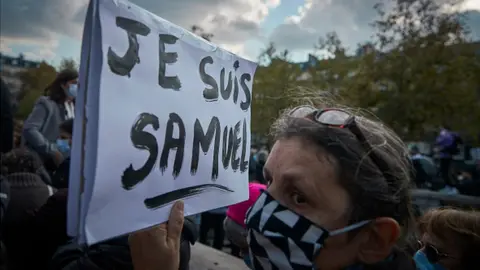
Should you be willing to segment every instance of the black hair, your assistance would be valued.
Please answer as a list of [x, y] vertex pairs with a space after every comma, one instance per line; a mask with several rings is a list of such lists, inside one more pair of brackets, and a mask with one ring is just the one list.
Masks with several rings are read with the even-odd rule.
[[71, 136], [73, 133], [73, 119], [68, 119], [60, 124], [60, 129], [65, 132], [69, 133]]
[[67, 97], [67, 95], [62, 87], [67, 82], [78, 78], [78, 72], [75, 70], [70, 69], [66, 69], [61, 71], [57, 74], [57, 75], [55, 79], [51, 84], [47, 86], [45, 90], [44, 89], [45, 95], [49, 96], [51, 100], [55, 101], [57, 103], [61, 103], [65, 101]]

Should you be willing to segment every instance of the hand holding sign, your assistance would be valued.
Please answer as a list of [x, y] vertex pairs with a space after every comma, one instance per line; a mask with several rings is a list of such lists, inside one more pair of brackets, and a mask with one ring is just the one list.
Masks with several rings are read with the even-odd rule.
[[167, 220], [171, 204], [178, 200], [185, 200], [185, 215], [190, 215], [242, 201], [248, 198], [248, 167], [250, 144], [250, 126], [253, 76], [256, 68], [256, 64], [229, 53], [186, 31], [128, 2], [120, 0], [91, 0], [86, 20], [82, 48], [80, 95], [78, 107], [82, 109], [75, 121], [82, 121], [83, 125], [77, 124], [82, 130], [75, 133], [83, 138], [74, 138], [71, 164], [75, 168], [69, 177], [72, 183], [80, 183], [81, 195], [71, 196], [72, 200], [81, 200], [81, 203], [69, 203], [69, 225], [69, 232], [76, 231], [80, 242], [91, 244], [158, 224]]
[[184, 220], [183, 215], [184, 205], [182, 201], [178, 201], [173, 205], [168, 222], [131, 234], [129, 238], [129, 243], [132, 260], [135, 270], [153, 270], [157, 269], [166, 270], [175, 270], [179, 269], [180, 257], [180, 243]]

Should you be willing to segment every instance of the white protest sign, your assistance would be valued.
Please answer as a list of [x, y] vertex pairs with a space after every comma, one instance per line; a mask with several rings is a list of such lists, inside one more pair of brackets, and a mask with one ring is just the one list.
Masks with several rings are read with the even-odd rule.
[[[85, 192], [90, 194], [82, 198], [83, 218], [86, 243], [92, 244], [166, 221], [173, 201], [185, 200], [185, 216], [232, 204], [248, 199], [248, 163], [250, 154], [250, 113], [252, 97], [252, 87], [256, 64], [234, 55], [126, 1], [102, 0], [92, 0], [95, 7], [91, 20], [96, 22], [100, 39], [93, 42], [101, 43], [89, 59], [82, 59], [82, 64], [91, 59], [89, 74], [98, 80], [98, 89], [93, 89], [94, 82], [88, 85], [86, 109], [98, 112], [96, 117], [90, 113], [87, 126], [86, 150], [93, 149], [84, 159], [96, 160], [95, 165], [83, 168], [92, 179], [85, 179]], [[92, 132], [95, 128], [96, 140], [88, 137]]]

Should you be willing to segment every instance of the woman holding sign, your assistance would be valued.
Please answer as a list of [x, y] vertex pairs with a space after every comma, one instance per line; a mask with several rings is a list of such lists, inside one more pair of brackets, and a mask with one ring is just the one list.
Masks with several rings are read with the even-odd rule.
[[68, 119], [74, 118], [74, 102], [77, 92], [77, 83], [78, 73], [74, 70], [64, 70], [57, 74], [56, 78], [45, 90], [45, 96], [41, 96], [36, 102], [34, 107], [28, 118], [24, 123], [23, 134], [23, 143], [40, 155], [44, 161], [46, 166], [49, 170], [53, 170], [64, 160], [66, 153], [62, 153], [62, 149], [61, 145], [57, 145], [57, 140], [59, 137], [59, 127], [61, 123]]
[[[381, 124], [343, 109], [329, 108], [322, 109], [305, 106], [290, 110], [275, 123], [276, 142], [272, 149], [264, 168], [264, 173], [268, 186], [247, 213], [246, 220], [251, 268], [256, 269], [309, 269], [336, 270], [340, 269], [411, 270], [416, 269], [413, 259], [401, 250], [413, 237], [414, 220], [412, 216], [409, 192], [410, 178], [410, 166], [407, 149], [398, 136]], [[157, 254], [168, 254], [170, 259], [178, 256], [173, 255], [176, 241], [170, 239], [176, 230], [172, 227], [173, 233], [158, 230], [158, 241], [166, 241], [166, 245], [146, 241], [142, 249]], [[175, 207], [169, 223], [176, 224], [175, 217], [182, 211]], [[143, 261], [153, 270], [154, 264]], [[145, 231], [133, 236], [141, 238]], [[139, 246], [132, 246], [132, 255]], [[158, 269], [165, 269], [157, 261]], [[139, 262], [137, 270], [144, 270]], [[150, 260], [145, 255], [141, 260]]]

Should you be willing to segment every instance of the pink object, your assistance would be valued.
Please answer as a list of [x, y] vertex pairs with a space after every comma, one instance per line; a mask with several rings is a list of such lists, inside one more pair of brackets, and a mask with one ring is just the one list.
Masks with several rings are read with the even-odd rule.
[[229, 206], [226, 215], [232, 220], [245, 228], [245, 218], [247, 210], [251, 207], [261, 194], [261, 190], [266, 190], [267, 186], [262, 184], [256, 183], [249, 183], [249, 199], [240, 203], [233, 205]]

